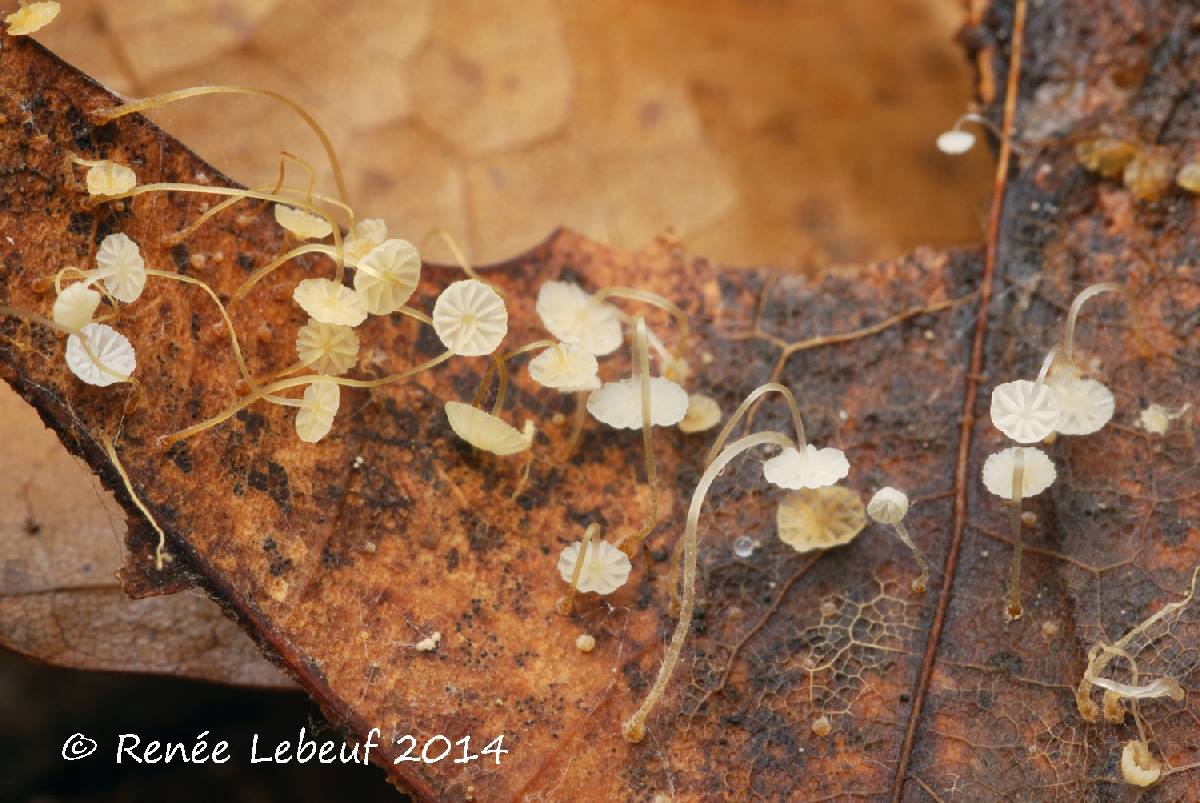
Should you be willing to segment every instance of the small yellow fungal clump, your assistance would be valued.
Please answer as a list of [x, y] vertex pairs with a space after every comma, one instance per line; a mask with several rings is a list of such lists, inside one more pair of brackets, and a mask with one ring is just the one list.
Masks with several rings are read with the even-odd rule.
[[315, 278], [302, 280], [297, 286], [293, 294], [293, 300], [312, 318], [323, 323], [357, 327], [367, 318], [367, 304], [363, 296], [353, 290], [330, 279]]
[[53, 305], [52, 316], [53, 320], [60, 325], [73, 330], [81, 329], [92, 321], [94, 314], [101, 301], [101, 294], [81, 283], [77, 283], [66, 287], [57, 297]]
[[[606, 383], [590, 395], [586, 404], [587, 411], [599, 421], [613, 428], [639, 430], [643, 427], [642, 408], [642, 385], [640, 376]], [[650, 382], [650, 420], [652, 426], [670, 426], [678, 423], [685, 417], [688, 407], [688, 395], [679, 385], [663, 377], [651, 377]]]
[[1123, 182], [1132, 195], [1138, 200], [1147, 201], [1159, 200], [1168, 190], [1172, 182], [1171, 160], [1165, 150], [1154, 148], [1146, 148], [1124, 167]]
[[1186, 403], [1176, 411], [1172, 412], [1163, 406], [1152, 402], [1148, 407], [1139, 414], [1139, 424], [1149, 433], [1155, 435], [1163, 435], [1168, 431], [1171, 422], [1187, 413], [1191, 407], [1191, 403]]
[[343, 374], [355, 365], [359, 348], [359, 341], [352, 327], [343, 325], [325, 323], [312, 319], [299, 331], [296, 342], [298, 358], [318, 373], [334, 376]]
[[137, 181], [134, 171], [128, 167], [113, 162], [108, 160], [104, 160], [90, 167], [86, 175], [86, 183], [89, 196], [109, 196], [116, 195], [126, 192], [134, 187]]
[[332, 234], [332, 226], [329, 221], [317, 215], [289, 206], [277, 203], [274, 208], [274, 216], [279, 225], [302, 240], [315, 239], [322, 239]]
[[575, 644], [576, 648], [581, 652], [587, 653], [592, 651], [596, 644], [595, 638], [589, 634], [582, 634], [576, 638]]
[[1191, 161], [1183, 166], [1176, 175], [1176, 182], [1179, 187], [1189, 192], [1196, 193], [1200, 193], [1200, 161]]
[[296, 415], [295, 426], [298, 435], [302, 441], [309, 443], [317, 443], [332, 429], [332, 424], [340, 405], [340, 385], [330, 380], [318, 380], [308, 385], [304, 392], [301, 406]]
[[777, 531], [780, 539], [798, 552], [805, 552], [843, 545], [853, 540], [866, 524], [864, 507], [858, 494], [847, 488], [835, 486], [816, 488], [808, 488], [788, 494], [781, 503], [776, 514]]
[[136, 368], [136, 354], [128, 339], [107, 325], [90, 323], [82, 328], [81, 332], [95, 361], [89, 355], [78, 335], [71, 335], [68, 339], [65, 357], [69, 369], [85, 383], [99, 387], [105, 387], [129, 378]]
[[811, 725], [812, 732], [816, 735], [822, 737], [827, 736], [832, 730], [832, 725], [827, 716], [823, 715], [814, 719]]
[[[581, 592], [592, 592], [604, 595], [614, 592], [627, 581], [632, 568], [629, 558], [621, 549], [604, 540], [592, 540], [589, 544], [580, 573], [577, 589]], [[579, 557], [582, 542], [576, 541], [562, 550], [557, 565], [560, 575], [564, 582], [571, 583]]]
[[476, 448], [501, 456], [507, 456], [528, 450], [532, 444], [533, 429], [531, 421], [526, 424], [525, 432], [519, 431], [496, 416], [462, 402], [450, 401], [445, 404], [446, 415], [452, 429], [460, 438]]
[[767, 481], [779, 487], [792, 490], [819, 488], [832, 485], [849, 474], [850, 465], [843, 451], [830, 447], [819, 449], [808, 443], [802, 451], [788, 446], [778, 455], [766, 461], [763, 466], [764, 474]]
[[1122, 173], [1125, 168], [1138, 154], [1138, 149], [1133, 143], [1117, 138], [1102, 137], [1080, 142], [1076, 147], [1076, 157], [1083, 167], [1106, 178], [1114, 178]]
[[54, 20], [60, 12], [61, 8], [58, 2], [45, 1], [31, 3], [4, 17], [8, 33], [14, 36], [31, 34], [39, 30]]
[[1136, 740], [1129, 740], [1123, 747], [1120, 764], [1122, 776], [1126, 783], [1140, 787], [1147, 787], [1155, 783], [1161, 775], [1161, 766], [1157, 759], [1151, 754], [1147, 745], [1143, 742]]
[[144, 289], [147, 277], [145, 266], [138, 245], [123, 233], [115, 233], [107, 236], [103, 239], [95, 257], [97, 266], [95, 276], [104, 282], [105, 287], [113, 297], [122, 302], [129, 303], [136, 301]]
[[718, 403], [711, 397], [705, 394], [696, 393], [689, 396], [687, 411], [683, 419], [679, 422], [678, 427], [682, 432], [690, 434], [707, 431], [718, 424], [723, 416]]
[[437, 649], [441, 639], [441, 632], [434, 632], [432, 635], [417, 642], [413, 647], [419, 652], [431, 652]]
[[474, 279], [455, 281], [441, 293], [435, 303], [432, 316], [435, 332], [449, 351], [458, 356], [484, 356], [494, 352], [508, 332], [508, 314], [502, 298], [491, 286]]
[[377, 315], [385, 315], [399, 310], [408, 300], [417, 287], [420, 278], [421, 260], [416, 248], [409, 242], [399, 239], [392, 239], [383, 242], [369, 251], [362, 259], [357, 261], [354, 282], [355, 290], [364, 297], [368, 312]]
[[560, 343], [547, 348], [529, 362], [528, 368], [531, 378], [540, 385], [566, 392], [588, 391], [600, 388], [598, 373], [598, 363], [594, 355], [576, 344]]

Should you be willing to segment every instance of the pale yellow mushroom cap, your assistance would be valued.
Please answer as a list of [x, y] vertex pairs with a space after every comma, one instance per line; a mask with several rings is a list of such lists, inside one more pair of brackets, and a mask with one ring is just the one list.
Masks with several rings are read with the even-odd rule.
[[398, 238], [385, 241], [371, 249], [356, 265], [354, 280], [355, 289], [366, 299], [367, 309], [371, 314], [384, 315], [397, 311], [408, 301], [420, 281], [421, 260], [417, 249], [409, 242]]
[[1044, 383], [1040, 385], [1028, 380], [1017, 380], [998, 385], [992, 392], [990, 413], [993, 424], [1003, 434], [1019, 443], [1037, 443], [1055, 431], [1061, 412], [1061, 407], [1050, 385]]
[[65, 357], [69, 369], [80, 379], [90, 385], [105, 387], [129, 378], [136, 368], [136, 354], [129, 340], [106, 324], [90, 323], [82, 327], [82, 334], [86, 340], [88, 348], [99, 363], [93, 362], [78, 335], [72, 335], [68, 338]]
[[322, 217], [297, 208], [277, 203], [274, 207], [274, 216], [278, 224], [302, 240], [314, 239], [322, 239], [332, 234], [332, 226], [330, 222]]
[[580, 346], [573, 344], [557, 344], [544, 350], [530, 361], [528, 368], [531, 378], [540, 385], [568, 392], [597, 389], [601, 386], [598, 376], [598, 363], [595, 356]]
[[460, 438], [476, 448], [501, 456], [507, 456], [528, 450], [532, 444], [532, 431], [525, 433], [520, 432], [499, 418], [475, 407], [460, 402], [452, 401], [445, 404], [445, 412], [452, 429]]
[[343, 242], [343, 251], [346, 264], [356, 265], [363, 259], [376, 247], [380, 245], [386, 240], [387, 230], [386, 222], [381, 219], [365, 219], [356, 221], [353, 231], [349, 233]]
[[577, 285], [569, 282], [547, 281], [540, 287], [535, 309], [546, 329], [556, 338], [566, 343], [574, 343], [597, 356], [604, 356], [614, 351], [621, 345], [623, 338], [618, 308], [603, 302], [599, 302]]
[[126, 192], [135, 186], [137, 180], [134, 171], [128, 167], [108, 160], [104, 160], [90, 167], [86, 174], [86, 183], [89, 196], [111, 196]]
[[1111, 420], [1115, 409], [1114, 396], [1107, 387], [1096, 380], [1069, 376], [1052, 376], [1047, 379], [1047, 383], [1052, 389], [1061, 411], [1055, 430], [1062, 435], [1087, 435], [1097, 432]]
[[59, 3], [47, 0], [26, 5], [4, 18], [7, 26], [7, 33], [14, 36], [31, 34], [48, 24], [56, 18], [61, 8]]
[[867, 505], [867, 513], [874, 520], [879, 523], [892, 525], [900, 523], [907, 514], [909, 503], [908, 496], [896, 488], [888, 486], [880, 489], [872, 496]]
[[101, 300], [101, 294], [81, 283], [77, 283], [67, 286], [57, 297], [53, 306], [52, 317], [55, 322], [69, 329], [80, 329], [92, 321], [95, 312]]
[[502, 298], [492, 287], [474, 278], [453, 282], [439, 295], [433, 309], [432, 319], [435, 332], [449, 351], [459, 356], [480, 356], [492, 354], [508, 332], [508, 314]]
[[967, 131], [956, 129], [951, 129], [940, 134], [936, 140], [938, 150], [948, 155], [960, 155], [970, 150], [976, 141], [975, 135]]
[[678, 424], [678, 428], [685, 433], [697, 433], [706, 431], [717, 425], [722, 417], [722, 412], [716, 400], [706, 394], [696, 393], [688, 396], [688, 406], [685, 416]]
[[324, 323], [311, 318], [297, 335], [296, 347], [299, 358], [318, 373], [335, 376], [343, 374], [355, 365], [359, 348], [359, 342], [356, 334], [350, 326]]
[[[589, 395], [586, 405], [587, 411], [599, 421], [611, 427], [640, 430], [643, 424], [642, 414], [641, 379], [636, 377], [603, 384], [600, 388]], [[652, 377], [650, 381], [650, 418], [652, 426], [671, 426], [681, 421], [686, 414], [688, 406], [688, 394], [677, 384], [662, 377]]]
[[1137, 740], [1129, 740], [1123, 747], [1120, 764], [1122, 776], [1126, 783], [1140, 787], [1147, 787], [1155, 783], [1161, 775], [1161, 764], [1150, 752], [1146, 744]]
[[1018, 449], [1023, 453], [1023, 476], [1021, 498], [1028, 498], [1039, 494], [1048, 488], [1056, 480], [1056, 469], [1050, 458], [1039, 449], [1031, 447], [1010, 447], [988, 457], [984, 464], [982, 474], [984, 485], [989, 492], [1004, 499], [1012, 499], [1013, 475]]
[[295, 422], [296, 431], [301, 440], [308, 443], [317, 443], [332, 429], [332, 424], [340, 405], [340, 385], [330, 380], [317, 380], [307, 386], [302, 397], [302, 405], [297, 412]]
[[140, 296], [144, 289], [147, 277], [144, 262], [138, 245], [124, 233], [115, 233], [107, 236], [102, 240], [96, 254], [96, 276], [103, 281], [105, 287], [112, 296], [124, 303], [132, 303]]
[[358, 293], [343, 285], [332, 280], [323, 278], [303, 279], [297, 286], [293, 294], [293, 299], [311, 318], [324, 323], [357, 327], [367, 318], [367, 307], [365, 299]]
[[849, 474], [850, 465], [843, 451], [830, 447], [818, 449], [810, 443], [801, 450], [786, 446], [780, 454], [766, 461], [763, 466], [765, 480], [777, 486], [793, 490], [809, 488], [818, 488], [834, 484]]
[[866, 519], [861, 499], [853, 490], [838, 485], [818, 488], [807, 488], [787, 494], [777, 508], [776, 521], [779, 538], [798, 552], [829, 548], [849, 543], [865, 527]]
[[[610, 594], [626, 583], [632, 569], [630, 559], [617, 547], [604, 540], [593, 540], [589, 542], [580, 574], [577, 589], [581, 592], [597, 593], [603, 595]], [[567, 584], [571, 582], [579, 556], [581, 542], [577, 541], [561, 550], [557, 566], [561, 577]]]

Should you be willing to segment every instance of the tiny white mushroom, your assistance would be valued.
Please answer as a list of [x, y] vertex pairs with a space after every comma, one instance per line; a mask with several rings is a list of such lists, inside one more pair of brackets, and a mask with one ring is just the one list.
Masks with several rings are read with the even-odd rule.
[[1055, 431], [1061, 412], [1061, 407], [1051, 387], [1044, 383], [1040, 384], [1026, 380], [1016, 380], [999, 385], [993, 390], [991, 400], [991, 418], [994, 426], [1006, 436], [1020, 443], [1028, 444], [1041, 441]]
[[939, 151], [948, 155], [960, 155], [970, 150], [976, 142], [976, 136], [970, 132], [959, 129], [950, 129], [940, 134], [936, 140], [936, 145]]
[[303, 279], [297, 286], [293, 294], [293, 299], [311, 318], [324, 323], [356, 327], [366, 319], [368, 313], [365, 299], [357, 292], [333, 280], [323, 278]]
[[482, 356], [493, 353], [508, 332], [508, 314], [503, 300], [493, 288], [483, 282], [473, 279], [467, 279], [453, 282], [439, 295], [433, 309], [432, 319], [435, 332], [449, 351], [459, 356]]
[[330, 380], [317, 380], [307, 385], [302, 398], [302, 403], [296, 415], [295, 426], [298, 435], [303, 442], [313, 443], [320, 441], [332, 429], [332, 424], [340, 405], [340, 385]]
[[115, 233], [107, 236], [102, 240], [95, 257], [97, 268], [93, 275], [103, 281], [106, 289], [118, 300], [125, 303], [133, 303], [144, 291], [147, 275], [144, 262], [137, 244], [123, 233]]
[[696, 393], [689, 396], [687, 412], [683, 419], [679, 422], [678, 427], [682, 432], [691, 434], [706, 431], [717, 425], [723, 417], [719, 406], [715, 399], [705, 394]]
[[1104, 427], [1113, 416], [1115, 405], [1113, 394], [1106, 386], [1096, 380], [1069, 376], [1052, 376], [1047, 380], [1061, 409], [1061, 413], [1054, 430], [1063, 435], [1086, 435], [1094, 433]]
[[1028, 498], [1039, 494], [1052, 485], [1056, 478], [1056, 468], [1050, 458], [1039, 449], [1031, 447], [1011, 447], [993, 454], [985, 461], [982, 473], [984, 485], [989, 492], [1006, 500], [1011, 500], [1013, 496], [1013, 475], [1019, 449], [1023, 454], [1023, 475], [1020, 498]]
[[368, 312], [377, 315], [386, 315], [400, 309], [409, 299], [419, 283], [421, 266], [421, 260], [416, 248], [409, 242], [399, 239], [389, 239], [374, 247], [363, 257], [355, 262], [354, 288], [365, 298]]
[[907, 495], [898, 489], [889, 486], [881, 488], [872, 496], [867, 505], [866, 509], [869, 516], [878, 523], [890, 525], [900, 524], [906, 515], [910, 504]]
[[584, 633], [580, 635], [576, 638], [575, 645], [580, 652], [587, 653], [592, 651], [596, 645], [596, 640], [592, 635]]
[[133, 188], [136, 184], [136, 175], [133, 170], [126, 166], [108, 160], [104, 160], [88, 168], [86, 176], [86, 183], [89, 196], [109, 196], [121, 194]]
[[529, 449], [532, 444], [532, 432], [528, 426], [526, 432], [519, 431], [496, 416], [462, 402], [450, 401], [445, 404], [446, 415], [452, 429], [460, 438], [476, 448], [501, 456], [512, 455]]
[[1124, 746], [1122, 751], [1120, 765], [1122, 776], [1126, 783], [1143, 788], [1150, 786], [1158, 780], [1162, 771], [1161, 764], [1151, 753], [1148, 747], [1144, 742], [1136, 740], [1129, 740]]
[[[613, 428], [641, 430], [643, 424], [642, 415], [642, 389], [640, 376], [603, 384], [600, 388], [589, 395], [586, 405], [587, 411], [599, 421]], [[652, 426], [671, 426], [681, 421], [686, 414], [688, 406], [688, 395], [679, 385], [663, 377], [652, 377], [650, 381], [650, 418]]]
[[296, 341], [296, 347], [299, 358], [316, 372], [333, 376], [343, 374], [355, 365], [359, 348], [359, 341], [352, 327], [336, 324], [328, 324], [311, 318], [308, 323], [299, 330]]
[[385, 220], [372, 218], [356, 221], [354, 228], [343, 241], [343, 252], [346, 263], [352, 265], [356, 265], [368, 255], [373, 249], [382, 244], [386, 239], [387, 229]]
[[419, 652], [431, 652], [436, 650], [441, 640], [441, 636], [440, 632], [434, 632], [433, 634], [415, 643], [414, 649]]
[[616, 350], [623, 341], [619, 312], [614, 306], [596, 300], [576, 284], [558, 281], [547, 281], [540, 287], [535, 309], [546, 329], [555, 337], [563, 342], [576, 344], [598, 356], [604, 356]]
[[65, 357], [69, 369], [80, 379], [90, 385], [105, 387], [129, 378], [136, 368], [136, 355], [133, 347], [127, 338], [107, 325], [90, 323], [82, 327], [81, 332], [95, 361], [88, 355], [79, 336], [73, 334], [68, 338]]
[[55, 19], [60, 11], [60, 3], [48, 0], [43, 0], [25, 5], [5, 17], [5, 22], [7, 26], [7, 33], [14, 36], [31, 34], [37, 31]]
[[548, 347], [529, 362], [528, 368], [531, 378], [540, 385], [566, 392], [594, 390], [600, 387], [598, 375], [598, 362], [592, 353], [575, 344], [565, 343]]
[[[592, 592], [604, 595], [614, 592], [627, 581], [632, 567], [628, 556], [619, 548], [604, 540], [593, 540], [589, 544], [579, 576], [578, 592]], [[557, 565], [561, 577], [567, 584], [571, 582], [579, 556], [581, 541], [576, 541], [562, 550]]]
[[278, 224], [302, 240], [315, 239], [321, 239], [328, 236], [332, 233], [332, 226], [330, 222], [322, 217], [297, 208], [277, 203], [274, 208], [274, 216]]
[[807, 443], [802, 451], [788, 446], [778, 455], [767, 460], [763, 466], [765, 480], [777, 486], [793, 490], [822, 487], [832, 485], [848, 475], [850, 466], [844, 452], [833, 447], [819, 448]]
[[62, 292], [58, 294], [53, 306], [52, 315], [53, 320], [60, 325], [73, 330], [81, 329], [91, 321], [101, 300], [101, 294], [82, 283], [76, 283], [64, 288]]

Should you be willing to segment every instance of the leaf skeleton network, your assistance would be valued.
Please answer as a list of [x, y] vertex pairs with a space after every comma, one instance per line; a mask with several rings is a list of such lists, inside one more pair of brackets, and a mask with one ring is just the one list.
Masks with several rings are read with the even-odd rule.
[[[221, 198], [169, 241], [180, 243], [231, 206], [247, 200], [269, 203], [292, 248], [252, 273], [231, 297], [230, 305], [242, 302], [280, 266], [302, 255], [324, 255], [332, 275], [299, 280], [290, 297], [309, 318], [295, 336], [296, 361], [267, 376], [255, 376], [247, 366], [232, 319], [216, 291], [199, 278], [146, 266], [138, 243], [120, 231], [102, 238], [91, 267], [63, 266], [53, 276], [54, 299], [48, 314], [2, 306], [0, 312], [66, 335], [65, 366], [82, 382], [99, 387], [132, 385], [127, 411], [134, 412], [142, 393], [135, 346], [113, 326], [122, 305], [138, 303], [151, 279], [185, 283], [204, 293], [219, 311], [246, 392], [200, 423], [161, 437], [163, 448], [218, 427], [245, 408], [261, 402], [295, 408], [295, 433], [302, 442], [317, 443], [332, 430], [344, 388], [376, 388], [407, 380], [456, 358], [491, 358], [473, 400], [447, 400], [443, 409], [453, 433], [472, 447], [504, 458], [532, 450], [537, 423], [527, 418], [519, 428], [501, 418], [509, 381], [508, 363], [528, 354], [527, 374], [540, 387], [577, 398], [567, 456], [575, 449], [588, 415], [607, 427], [641, 431], [649, 499], [645, 520], [637, 530], [606, 539], [595, 521], [556, 558], [565, 589], [558, 612], [570, 617], [577, 594], [609, 595], [628, 582], [635, 558], [660, 519], [653, 428], [674, 426], [686, 433], [710, 432], [725, 418], [717, 402], [699, 389], [689, 389], [689, 316], [668, 298], [635, 287], [613, 286], [590, 292], [573, 282], [545, 281], [538, 291], [535, 308], [549, 337], [502, 350], [509, 324], [505, 297], [470, 266], [450, 238], [440, 231], [465, 275], [442, 289], [429, 313], [407, 305], [421, 279], [421, 256], [410, 241], [390, 237], [383, 219], [359, 219], [349, 203], [337, 157], [326, 134], [302, 107], [277, 93], [245, 87], [205, 85], [105, 109], [93, 115], [98, 123], [209, 94], [261, 95], [289, 106], [312, 129], [324, 147], [338, 189], [335, 198], [316, 191], [312, 167], [284, 153], [277, 183], [253, 190], [170, 182], [142, 184], [128, 165], [70, 155], [64, 166], [74, 186], [95, 204], [115, 203], [149, 193], [190, 193]], [[849, 544], [871, 520], [889, 529], [911, 552], [920, 572], [910, 583], [913, 593], [925, 592], [931, 568], [904, 524], [910, 501], [902, 489], [882, 486], [866, 503], [840, 483], [852, 468], [844, 451], [807, 442], [801, 410], [790, 388], [772, 381], [753, 390], [725, 420], [707, 454], [672, 559], [669, 586], [676, 626], [651, 688], [621, 726], [627, 742], [642, 742], [649, 716], [668, 687], [688, 635], [694, 611], [701, 510], [714, 479], [739, 455], [767, 447], [776, 452], [762, 463], [764, 481], [788, 491], [776, 510], [778, 538], [799, 553]], [[1086, 437], [1099, 431], [1113, 418], [1116, 400], [1075, 346], [1075, 328], [1086, 301], [1111, 292], [1123, 298], [1144, 356], [1146, 350], [1134, 297], [1123, 284], [1101, 283], [1082, 290], [1068, 309], [1062, 341], [1048, 348], [1037, 377], [1000, 383], [991, 394], [991, 424], [1016, 444], [988, 456], [982, 468], [982, 486], [1009, 506], [1014, 549], [1001, 613], [1010, 620], [1022, 617], [1021, 575], [1023, 500], [1046, 491], [1058, 477], [1055, 463], [1037, 444], [1060, 436]], [[1076, 693], [1079, 712], [1086, 720], [1120, 722], [1129, 703], [1142, 738], [1125, 743], [1119, 763], [1126, 783], [1148, 787], [1163, 772], [1147, 741], [1138, 708], [1143, 701], [1184, 696], [1177, 678], [1163, 676], [1127, 684], [1101, 675], [1115, 657], [1135, 663], [1127, 644], [1193, 599], [1195, 576], [1188, 596], [1160, 610], [1113, 645], [1096, 644]], [[432, 329], [444, 349], [437, 357], [382, 377], [353, 377], [360, 349], [358, 329], [369, 316], [405, 315]], [[1172, 172], [1160, 157], [1121, 139], [1095, 138], [1078, 144], [1079, 163], [1106, 178], [1121, 176], [1137, 198], [1154, 198], [1169, 186]], [[782, 398], [790, 413], [792, 432], [760, 431], [733, 438], [735, 427], [770, 393]], [[28, 35], [55, 19], [58, 2], [23, 2], [5, 21], [9, 35]], [[936, 140], [946, 154], [964, 153], [976, 140], [963, 124], [974, 122], [1000, 134], [986, 118], [970, 112]], [[1142, 428], [1160, 436], [1189, 411], [1152, 404], [1139, 414]], [[133, 490], [110, 439], [103, 438], [106, 451], [135, 502], [158, 531], [157, 568], [166, 561], [165, 535]], [[599, 360], [628, 348], [633, 372], [620, 380], [601, 381]], [[674, 338], [663, 337], [646, 323], [648, 310], [666, 312], [674, 322]], [[1188, 191], [1200, 191], [1200, 162], [1179, 169], [1175, 182]], [[297, 161], [309, 177], [304, 190], [286, 186], [285, 159]], [[596, 641], [585, 632], [575, 640], [580, 653], [590, 652]], [[1090, 698], [1093, 686], [1104, 690], [1103, 709]], [[495, 376], [496, 387], [489, 410], [482, 403]]]

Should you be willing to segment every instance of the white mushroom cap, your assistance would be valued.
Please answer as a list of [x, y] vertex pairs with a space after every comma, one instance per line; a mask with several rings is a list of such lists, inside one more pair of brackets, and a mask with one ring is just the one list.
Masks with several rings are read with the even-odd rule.
[[940, 134], [936, 140], [937, 149], [948, 155], [960, 155], [970, 150], [976, 141], [975, 135], [970, 132], [958, 129], [951, 129]]
[[7, 25], [7, 33], [14, 36], [34, 33], [55, 19], [60, 10], [60, 3], [48, 0], [30, 3], [5, 17], [5, 21]]
[[303, 279], [297, 286], [293, 294], [293, 299], [310, 317], [324, 323], [344, 325], [354, 327], [359, 325], [366, 319], [368, 312], [365, 298], [360, 294], [341, 284], [332, 280], [323, 278]]
[[343, 242], [343, 252], [346, 263], [352, 265], [356, 265], [362, 260], [376, 247], [380, 245], [386, 240], [387, 232], [386, 222], [382, 219], [373, 218], [356, 221], [353, 231], [349, 233]]
[[817, 488], [831, 485], [848, 475], [850, 465], [843, 451], [830, 447], [819, 449], [808, 443], [802, 451], [786, 446], [780, 454], [766, 461], [763, 466], [765, 479], [769, 482], [780, 487], [794, 490], [806, 488]]
[[[631, 571], [631, 563], [628, 557], [617, 547], [604, 540], [591, 540], [588, 545], [577, 587], [579, 592], [591, 592], [605, 595], [613, 592], [626, 583]], [[560, 575], [565, 582], [570, 583], [579, 557], [581, 542], [577, 541], [562, 550], [557, 565]]]
[[321, 239], [328, 236], [332, 233], [332, 226], [329, 221], [322, 217], [297, 208], [277, 203], [274, 207], [274, 215], [277, 222], [281, 226], [301, 239]]
[[476, 448], [501, 456], [507, 456], [527, 450], [532, 446], [532, 432], [522, 433], [497, 417], [470, 405], [455, 401], [445, 403], [445, 412], [452, 429], [460, 438]]
[[88, 168], [86, 176], [86, 183], [89, 196], [111, 196], [126, 192], [136, 185], [136, 176], [133, 170], [126, 166], [108, 160], [104, 160]]
[[868, 515], [874, 520], [882, 524], [894, 525], [902, 521], [907, 514], [909, 503], [907, 495], [898, 489], [889, 486], [879, 489], [868, 502], [866, 510]]
[[1098, 431], [1106, 425], [1113, 415], [1115, 407], [1114, 395], [1104, 384], [1092, 379], [1053, 375], [1046, 381], [1051, 387], [1061, 409], [1061, 414], [1055, 428], [1062, 435], [1087, 435]]
[[778, 537], [798, 552], [804, 552], [832, 547], [848, 543], [865, 527], [866, 520], [861, 500], [853, 490], [838, 485], [819, 488], [808, 488], [787, 494], [777, 509], [776, 520]]
[[1146, 744], [1138, 740], [1129, 740], [1123, 747], [1120, 764], [1122, 776], [1126, 783], [1140, 787], [1147, 787], [1155, 783], [1161, 775], [1161, 764], [1150, 752]]
[[69, 369], [80, 379], [90, 385], [105, 387], [121, 381], [115, 374], [126, 378], [130, 377], [136, 368], [136, 355], [129, 339], [105, 324], [90, 323], [82, 327], [82, 334], [86, 338], [87, 346], [100, 365], [90, 358], [78, 335], [72, 335], [68, 338], [65, 357]]
[[298, 331], [296, 347], [299, 358], [318, 373], [335, 376], [343, 374], [355, 365], [359, 348], [359, 341], [352, 327], [341, 325], [324, 323], [311, 318], [308, 323]]
[[123, 233], [115, 233], [107, 236], [102, 240], [96, 254], [97, 271], [95, 275], [104, 282], [106, 289], [118, 300], [125, 303], [132, 303], [140, 296], [145, 286], [147, 276], [144, 264], [138, 245]]
[[101, 294], [81, 283], [77, 283], [67, 286], [57, 297], [53, 306], [52, 317], [55, 322], [69, 329], [77, 330], [90, 323], [101, 300]]
[[575, 344], [557, 344], [544, 350], [530, 361], [528, 367], [531, 378], [540, 385], [566, 392], [597, 389], [601, 385], [598, 376], [598, 362], [592, 353]]
[[536, 304], [536, 310], [546, 329], [555, 337], [563, 342], [576, 344], [598, 356], [604, 356], [616, 350], [623, 341], [619, 312], [613, 305], [597, 301], [576, 284], [557, 281], [547, 281], [541, 286]]
[[365, 298], [368, 310], [371, 314], [386, 315], [400, 309], [409, 299], [419, 283], [421, 266], [421, 260], [417, 249], [409, 242], [399, 239], [389, 239], [374, 247], [361, 259], [355, 262], [354, 288]]
[[1021, 498], [1028, 498], [1039, 494], [1052, 485], [1056, 478], [1056, 469], [1050, 458], [1039, 449], [1031, 447], [1010, 447], [988, 457], [983, 466], [982, 475], [984, 484], [989, 492], [1006, 500], [1012, 498], [1013, 484], [1013, 473], [1019, 449], [1023, 452], [1023, 476]]
[[448, 350], [459, 356], [482, 356], [493, 353], [508, 332], [508, 314], [503, 300], [493, 288], [483, 282], [473, 279], [452, 282], [438, 297], [433, 308], [432, 318], [435, 331]]
[[1040, 385], [1028, 380], [1016, 380], [999, 385], [993, 390], [991, 400], [991, 418], [994, 426], [1006, 436], [1020, 443], [1034, 443], [1042, 440], [1054, 432], [1061, 413], [1061, 407], [1051, 387], [1044, 383]]
[[[642, 428], [642, 417], [641, 378], [635, 377], [607, 383], [589, 395], [586, 405], [587, 411], [599, 421], [613, 428], [638, 430]], [[671, 426], [681, 421], [686, 414], [688, 406], [688, 395], [679, 385], [662, 377], [652, 377], [650, 381], [650, 417], [652, 426]]]
[[706, 431], [717, 425], [722, 417], [722, 412], [716, 400], [706, 394], [696, 393], [689, 396], [687, 412], [683, 419], [679, 422], [678, 427], [684, 433], [696, 433]]
[[302, 405], [297, 412], [295, 422], [296, 431], [302, 442], [317, 443], [329, 432], [340, 405], [340, 385], [330, 380], [317, 380], [307, 386], [302, 397]]

